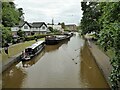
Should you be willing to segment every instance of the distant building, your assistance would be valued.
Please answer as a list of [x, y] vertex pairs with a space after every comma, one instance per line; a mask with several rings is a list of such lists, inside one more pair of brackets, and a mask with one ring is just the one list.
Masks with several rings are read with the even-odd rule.
[[51, 27], [56, 30], [63, 32], [64, 30], [61, 25], [54, 25], [56, 24], [52, 25], [50, 24], [48, 25], [47, 26], [47, 27]]
[[29, 23], [25, 21], [26, 22], [21, 22], [20, 24], [16, 26], [11, 28], [12, 33], [14, 34], [12, 35], [17, 35], [17, 31], [20, 30], [24, 31], [25, 33], [25, 35], [31, 35], [31, 33], [38, 34], [46, 34], [48, 31], [47, 25], [43, 22], [37, 22]]
[[65, 30], [74, 31], [78, 30], [77, 29], [77, 26], [75, 24], [71, 24], [69, 25], [65, 25]]

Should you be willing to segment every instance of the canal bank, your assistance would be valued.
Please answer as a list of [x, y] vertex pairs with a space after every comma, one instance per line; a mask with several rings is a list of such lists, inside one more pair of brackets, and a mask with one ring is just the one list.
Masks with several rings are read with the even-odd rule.
[[110, 58], [101, 51], [92, 41], [88, 41], [86, 40], [82, 49], [81, 50], [81, 54], [83, 59], [88, 59], [86, 56], [85, 58], [83, 54], [87, 54], [88, 56], [89, 57], [94, 60], [97, 65], [102, 73], [103, 73], [103, 75], [107, 82], [110, 87], [111, 87], [111, 85], [109, 79], [110, 74], [112, 70], [112, 66], [110, 64], [110, 60], [109, 62]]
[[8, 60], [4, 63], [2, 63], [2, 71], [0, 73], [4, 72], [6, 70], [15, 63], [18, 62], [19, 62], [21, 53], [19, 54], [18, 54], [9, 58], [9, 60]]

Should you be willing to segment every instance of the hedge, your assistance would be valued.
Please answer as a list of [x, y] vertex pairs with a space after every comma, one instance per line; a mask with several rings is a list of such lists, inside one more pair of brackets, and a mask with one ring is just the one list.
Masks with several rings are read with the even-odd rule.
[[35, 40], [35, 38], [40, 39], [41, 38], [45, 38], [43, 37], [47, 36], [47, 34], [43, 34], [39, 35], [29, 36], [25, 37], [25, 41]]

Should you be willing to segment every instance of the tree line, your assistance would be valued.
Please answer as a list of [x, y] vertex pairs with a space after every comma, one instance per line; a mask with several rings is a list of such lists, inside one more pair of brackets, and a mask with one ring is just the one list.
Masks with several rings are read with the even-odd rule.
[[119, 88], [120, 84], [120, 2], [81, 2], [81, 6], [83, 11], [83, 16], [81, 22], [81, 34], [84, 35], [88, 33], [94, 32], [95, 34], [95, 38], [97, 39], [97, 43], [104, 48], [105, 52], [106, 51], [112, 48], [114, 53], [114, 55], [110, 61], [113, 68], [112, 73], [111, 71], [110, 79], [112, 86], [113, 89], [117, 90]]

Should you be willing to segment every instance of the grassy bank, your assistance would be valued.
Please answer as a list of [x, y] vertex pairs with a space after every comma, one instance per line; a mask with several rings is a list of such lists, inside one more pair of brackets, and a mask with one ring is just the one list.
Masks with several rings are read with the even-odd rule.
[[[8, 58], [8, 55], [5, 54], [4, 49], [2, 49], [2, 61], [3, 63], [9, 59], [10, 58], [9, 57], [14, 57], [16, 55], [20, 53], [27, 47], [31, 45], [37, 41], [33, 40], [32, 41], [28, 41], [21, 43], [15, 44], [10, 46], [9, 49], [9, 56]], [[40, 38], [42, 39], [37, 39], [40, 40], [44, 40], [44, 38]]]

